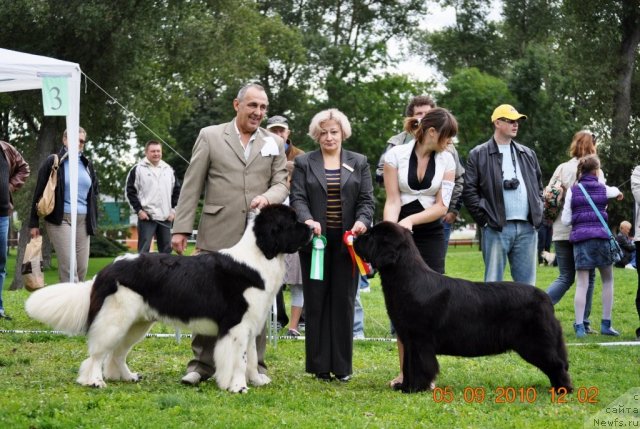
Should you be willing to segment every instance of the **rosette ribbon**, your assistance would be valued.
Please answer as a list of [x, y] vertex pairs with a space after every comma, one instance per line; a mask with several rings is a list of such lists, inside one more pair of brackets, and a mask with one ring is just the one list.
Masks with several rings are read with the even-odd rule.
[[327, 242], [326, 238], [321, 235], [319, 236], [315, 236], [312, 241], [312, 250], [310, 279], [315, 280], [323, 280], [324, 268], [324, 253]]
[[353, 243], [355, 236], [352, 231], [346, 231], [343, 235], [343, 241], [347, 248], [351, 257], [353, 265], [353, 274], [355, 274], [356, 265], [361, 275], [369, 275], [372, 271], [372, 266], [368, 263], [363, 261], [361, 257], [356, 253], [354, 248]]

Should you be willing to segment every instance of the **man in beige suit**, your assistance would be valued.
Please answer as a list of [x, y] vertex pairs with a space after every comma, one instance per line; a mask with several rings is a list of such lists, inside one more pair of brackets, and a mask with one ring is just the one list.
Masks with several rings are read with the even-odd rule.
[[[231, 122], [202, 128], [193, 148], [190, 164], [186, 172], [177, 206], [173, 228], [172, 247], [177, 253], [182, 254], [193, 229], [199, 199], [204, 189], [204, 203], [198, 227], [196, 246], [198, 252], [210, 252], [231, 247], [239, 241], [245, 229], [247, 212], [251, 209], [284, 202], [288, 194], [286, 158], [282, 140], [260, 127], [268, 106], [268, 98], [263, 87], [257, 84], [248, 84], [241, 89], [233, 103], [237, 115]], [[217, 337], [195, 335], [192, 342], [194, 357], [188, 364], [187, 373], [182, 379], [182, 383], [195, 385], [211, 377], [214, 373], [213, 351]], [[265, 372], [264, 357], [266, 339], [264, 331], [256, 340], [260, 372]]]

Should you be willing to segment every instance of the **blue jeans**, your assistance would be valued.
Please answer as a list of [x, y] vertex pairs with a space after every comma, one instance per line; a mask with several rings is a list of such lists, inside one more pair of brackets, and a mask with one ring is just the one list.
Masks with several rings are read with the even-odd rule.
[[[576, 273], [573, 249], [573, 244], [567, 240], [553, 241], [559, 271], [559, 275], [555, 281], [549, 286], [546, 292], [550, 297], [554, 305], [558, 303], [573, 284], [575, 280]], [[586, 302], [584, 316], [584, 321], [589, 324], [588, 318], [591, 312], [592, 300], [594, 288], [595, 274], [595, 270], [589, 270], [589, 280], [586, 298]]]
[[535, 287], [537, 262], [537, 232], [530, 222], [522, 221], [508, 221], [500, 232], [489, 227], [482, 227], [482, 252], [485, 265], [485, 282], [496, 281], [503, 281], [504, 270], [508, 260], [513, 281], [529, 284]]
[[445, 254], [446, 256], [446, 251], [448, 246], [449, 240], [451, 234], [452, 224], [448, 223], [449, 222], [442, 221], [444, 237], [445, 250]]
[[4, 287], [4, 283], [6, 276], [6, 266], [8, 246], [8, 237], [10, 217], [8, 216], [2, 216], [0, 219], [0, 311], [4, 311], [3, 303], [2, 298], [2, 291]]
[[446, 261], [446, 256], [447, 254], [450, 236], [451, 234], [452, 224], [451, 224], [443, 220], [442, 220], [444, 239], [444, 256]]

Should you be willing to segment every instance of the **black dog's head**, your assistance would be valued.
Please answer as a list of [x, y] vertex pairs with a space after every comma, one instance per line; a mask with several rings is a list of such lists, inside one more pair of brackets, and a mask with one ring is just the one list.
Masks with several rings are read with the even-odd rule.
[[379, 223], [374, 226], [366, 233], [357, 237], [354, 243], [354, 248], [357, 254], [377, 268], [382, 270], [385, 266], [397, 264], [399, 258], [415, 257], [416, 253], [420, 257], [417, 249], [414, 244], [411, 232], [395, 223], [385, 221]]
[[256, 239], [256, 243], [267, 259], [271, 259], [280, 254], [287, 253], [294, 253], [301, 247], [309, 243], [314, 232], [304, 223], [298, 221], [295, 211], [291, 208], [287, 206], [278, 204], [266, 206], [255, 216], [253, 228]]

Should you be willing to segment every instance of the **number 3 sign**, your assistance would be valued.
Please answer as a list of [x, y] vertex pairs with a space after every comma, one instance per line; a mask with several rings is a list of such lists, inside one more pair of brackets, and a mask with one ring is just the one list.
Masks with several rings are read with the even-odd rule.
[[68, 79], [65, 77], [43, 77], [43, 82], [42, 91], [44, 111], [45, 116], [68, 116]]

